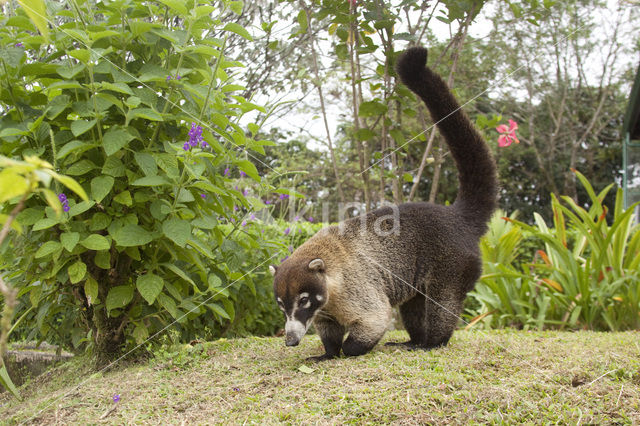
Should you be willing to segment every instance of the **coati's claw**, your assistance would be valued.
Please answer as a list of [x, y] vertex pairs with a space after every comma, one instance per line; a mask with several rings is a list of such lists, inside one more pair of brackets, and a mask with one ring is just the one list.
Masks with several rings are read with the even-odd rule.
[[335, 358], [335, 356], [331, 355], [325, 353], [325, 354], [317, 356], [314, 356], [308, 357], [305, 359], [306, 361], [315, 362], [319, 362], [329, 360]]

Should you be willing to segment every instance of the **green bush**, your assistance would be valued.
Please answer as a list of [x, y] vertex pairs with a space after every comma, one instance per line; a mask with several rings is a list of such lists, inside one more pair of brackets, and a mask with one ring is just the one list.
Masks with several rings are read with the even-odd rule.
[[[257, 224], [242, 226], [249, 213], [266, 207], [258, 194], [274, 191], [250, 161], [252, 151], [262, 155], [269, 142], [255, 139], [259, 128], [244, 116], [259, 107], [236, 93], [243, 89], [231, 77], [241, 64], [225, 56], [228, 37], [252, 38], [244, 28], [232, 22], [223, 23], [220, 17], [242, 13], [242, 2], [225, 0], [219, 3], [127, 0], [115, 2], [48, 3], [50, 26], [46, 40], [20, 8], [0, 19], [0, 154], [16, 159], [33, 154], [52, 163], [57, 172], [75, 177], [90, 198], [83, 202], [70, 195], [60, 196], [66, 211], [58, 216], [39, 192], [29, 197], [18, 219], [25, 232], [2, 245], [0, 266], [14, 272], [8, 278], [19, 291], [22, 311], [33, 308], [26, 321], [31, 329], [29, 338], [46, 339], [77, 348], [89, 341], [102, 364], [125, 347], [138, 343], [176, 320], [183, 338], [220, 331], [222, 327], [235, 319], [244, 290], [254, 288], [252, 273], [265, 268], [277, 245], [263, 238]], [[5, 214], [17, 200], [1, 205]], [[251, 186], [253, 195], [237, 188]]]
[[[583, 174], [575, 173], [590, 197], [591, 207], [586, 210], [569, 197], [561, 197], [563, 203], [552, 194], [553, 228], [549, 228], [539, 213], [534, 215], [536, 227], [513, 219], [501, 220], [495, 216], [491, 223], [491, 229], [481, 244], [484, 263], [484, 275], [470, 296], [476, 302], [470, 304], [467, 314], [490, 327], [513, 326], [527, 328], [556, 328], [606, 330], [636, 329], [640, 327], [640, 225], [633, 225], [633, 205], [624, 210], [622, 190], [618, 189], [611, 225], [607, 220], [607, 210], [602, 202], [613, 185], [609, 185], [597, 195]], [[520, 264], [518, 246], [526, 235], [544, 243], [528, 263]]]

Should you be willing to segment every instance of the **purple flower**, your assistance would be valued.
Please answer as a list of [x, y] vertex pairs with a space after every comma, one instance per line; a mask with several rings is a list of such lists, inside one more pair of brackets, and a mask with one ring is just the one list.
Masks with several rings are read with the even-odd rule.
[[309, 222], [313, 222], [314, 220], [314, 218], [310, 216], [308, 219]]
[[224, 176], [228, 176], [230, 175], [230, 171], [228, 167], [226, 168], [225, 169], [223, 174]]
[[203, 148], [204, 149], [209, 147], [208, 143], [205, 141], [201, 141], [201, 148]]
[[206, 194], [202, 193], [199, 195], [204, 199], [206, 199]]
[[279, 197], [280, 200], [284, 200], [289, 198], [289, 195], [287, 194], [280, 194]]
[[300, 229], [298, 229], [298, 234], [301, 234], [302, 232], [302, 230]]
[[181, 77], [178, 73], [175, 78], [177, 79], [175, 80], [180, 80], [181, 78]]
[[294, 221], [296, 221], [296, 222], [300, 219], [299, 216], [295, 216]]
[[167, 82], [171, 80], [171, 76], [169, 74], [166, 78], [166, 80]]
[[64, 193], [60, 193], [58, 196], [58, 198], [62, 205], [63, 209], [64, 212], [68, 212], [70, 209], [70, 207], [68, 203], [68, 200], [65, 194]]
[[290, 231], [291, 231], [290, 227], [287, 227], [284, 231], [284, 235], [289, 235]]
[[290, 245], [288, 248], [289, 252], [292, 253], [293, 251], [293, 246]]
[[245, 198], [248, 194], [248, 190], [246, 187], [245, 189], [243, 189], [242, 193], [244, 197], [245, 195]]
[[189, 140], [188, 142], [191, 147], [196, 147], [199, 143], [203, 142], [203, 139], [202, 134], [203, 128], [195, 123], [194, 121], [188, 134], [189, 136]]
[[244, 177], [246, 177], [246, 173], [244, 171], [240, 171], [239, 173], [241, 178]]
[[116, 403], [120, 401], [120, 394], [115, 394], [112, 398], [114, 403]]
[[234, 223], [235, 223], [235, 218], [231, 218], [231, 222]]
[[237, 392], [238, 392], [241, 390], [237, 387], [233, 387], [233, 390]]
[[269, 200], [265, 200], [265, 204], [270, 205], [271, 203], [271, 201]]
[[245, 219], [241, 224], [241, 226], [245, 227], [247, 225], [247, 221]]
[[251, 214], [250, 217], [251, 220], [255, 220], [256, 218], [255, 214]]
[[288, 258], [288, 256], [285, 256], [282, 260], [281, 262], [283, 262], [287, 260]]
[[23, 47], [23, 43], [21, 42], [19, 42], [15, 44], [15, 47]]
[[235, 206], [234, 204], [234, 211], [238, 211], [238, 206]]
[[183, 148], [185, 151], [189, 151], [190, 147], [189, 143], [187, 142], [185, 142], [183, 146]]

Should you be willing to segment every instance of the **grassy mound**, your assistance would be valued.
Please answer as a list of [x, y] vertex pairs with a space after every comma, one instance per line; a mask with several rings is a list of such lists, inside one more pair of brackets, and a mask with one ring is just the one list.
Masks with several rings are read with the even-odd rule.
[[[134, 423], [138, 424], [225, 423], [417, 423], [548, 423], [640, 423], [640, 334], [636, 332], [614, 333], [577, 332], [457, 331], [448, 347], [430, 351], [409, 351], [379, 345], [373, 352], [363, 357], [338, 359], [318, 364], [306, 363], [303, 358], [322, 352], [318, 336], [306, 336], [299, 347], [286, 349], [282, 338], [251, 338], [187, 345], [158, 353], [154, 359], [136, 365], [118, 366], [108, 373], [92, 373], [81, 359], [67, 363], [22, 387], [23, 401], [15, 401], [5, 394], [0, 397], [1, 421], [9, 423]], [[406, 336], [399, 331], [386, 335], [386, 340], [402, 340]], [[113, 401], [114, 394], [121, 396], [118, 402]]]

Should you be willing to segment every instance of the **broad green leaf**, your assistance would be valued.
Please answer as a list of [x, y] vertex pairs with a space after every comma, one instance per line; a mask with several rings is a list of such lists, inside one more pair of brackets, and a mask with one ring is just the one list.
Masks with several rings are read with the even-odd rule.
[[114, 233], [113, 237], [117, 244], [121, 246], [128, 247], [139, 246], [148, 244], [149, 242], [153, 240], [153, 235], [148, 231], [138, 225], [130, 224], [119, 229]]
[[133, 118], [141, 118], [146, 120], [157, 121], [163, 121], [162, 116], [157, 112], [150, 108], [137, 108], [131, 111], [127, 114]]
[[131, 206], [133, 202], [131, 195], [129, 191], [124, 191], [117, 195], [113, 198], [114, 201], [127, 206]]
[[21, 399], [20, 394], [12, 380], [9, 375], [4, 362], [0, 368], [0, 383], [4, 388], [9, 390], [16, 398]]
[[246, 160], [241, 160], [236, 162], [235, 161], [236, 166], [246, 173], [247, 175], [257, 181], [260, 181], [260, 177], [256, 168], [250, 161]]
[[95, 253], [94, 261], [95, 265], [101, 268], [106, 270], [111, 268], [111, 255], [109, 250], [100, 250]]
[[63, 147], [58, 150], [56, 157], [57, 159], [61, 159], [65, 158], [68, 154], [74, 153], [77, 155], [82, 153], [96, 146], [82, 141], [77, 140], [73, 140], [73, 141], [66, 143]]
[[79, 243], [88, 249], [93, 250], [106, 250], [110, 248], [110, 244], [108, 239], [101, 235], [95, 234], [90, 235]]
[[107, 155], [110, 156], [117, 152], [128, 144], [134, 137], [125, 129], [120, 127], [114, 126], [106, 132], [103, 136], [103, 147]]
[[44, 0], [19, 0], [19, 3], [23, 8], [40, 33], [44, 38], [47, 43], [49, 40], [49, 29], [47, 20], [48, 16]]
[[95, 119], [87, 121], [88, 120], [77, 120], [72, 122], [70, 126], [72, 132], [74, 136], [78, 136], [83, 134], [89, 130], [96, 125], [97, 121]]
[[247, 40], [252, 41], [252, 37], [249, 33], [244, 27], [239, 24], [232, 22], [228, 22], [223, 29], [225, 31], [229, 31], [239, 35]]
[[69, 252], [73, 250], [77, 244], [79, 240], [80, 236], [78, 232], [65, 232], [60, 235], [60, 241], [63, 247]]
[[34, 224], [34, 225], [32, 229], [33, 231], [37, 231], [50, 228], [51, 227], [59, 223], [59, 220], [51, 218], [44, 218], [39, 220]]
[[225, 309], [216, 303], [207, 303], [207, 305], [214, 313], [223, 318], [229, 320], [230, 318], [229, 314], [225, 311]]
[[237, 15], [241, 15], [243, 10], [244, 2], [239, 0], [235, 0], [237, 1], [231, 1], [227, 2], [227, 4], [232, 11]]
[[57, 66], [56, 72], [61, 76], [66, 79], [71, 79], [86, 68], [86, 64], [80, 63], [69, 66], [68, 64]]
[[102, 171], [105, 174], [115, 177], [120, 177], [125, 175], [125, 167], [121, 160], [112, 156], [107, 158], [103, 166]]
[[47, 241], [37, 250], [35, 254], [35, 258], [41, 258], [59, 251], [62, 249], [62, 245], [57, 241]]
[[108, 293], [106, 299], [106, 306], [107, 312], [117, 308], [122, 308], [128, 304], [133, 299], [134, 291], [133, 293], [134, 288], [129, 285], [124, 285], [111, 288]]
[[102, 201], [106, 195], [110, 192], [114, 184], [114, 178], [110, 176], [99, 176], [92, 179], [91, 184], [91, 191], [92, 199], [98, 202]]
[[298, 23], [300, 27], [300, 33], [306, 33], [308, 25], [307, 15], [305, 10], [301, 9], [298, 14], [297, 19]]
[[94, 303], [98, 300], [98, 284], [96, 280], [90, 275], [89, 275], [84, 285], [85, 296], [86, 296], [90, 305]]
[[158, 0], [159, 2], [164, 4], [178, 13], [179, 16], [183, 16], [187, 14], [188, 12], [184, 2], [177, 0]]
[[95, 205], [95, 201], [84, 201], [74, 205], [69, 209], [68, 214], [71, 217], [78, 215], [85, 212], [91, 208]]
[[75, 176], [79, 176], [83, 175], [96, 168], [94, 163], [87, 159], [83, 159], [70, 166], [65, 170], [65, 175]]
[[360, 106], [358, 115], [362, 117], [366, 117], [375, 116], [381, 115], [387, 112], [388, 107], [382, 103], [375, 101], [366, 101], [368, 102], [363, 102]]
[[68, 55], [77, 59], [86, 65], [89, 61], [91, 55], [89, 50], [85, 49], [78, 49], [71, 51], [67, 52]]
[[65, 186], [73, 191], [84, 200], [87, 201], [88, 197], [86, 193], [80, 184], [74, 179], [70, 177], [62, 175], [54, 174], [53, 177]]
[[170, 184], [166, 179], [161, 176], [146, 176], [136, 180], [131, 185], [138, 186], [155, 186], [168, 185]]
[[133, 92], [127, 84], [123, 83], [117, 83], [104, 82], [100, 83], [103, 90], [108, 90], [129, 95], [133, 95]]
[[176, 243], [179, 247], [184, 247], [191, 235], [191, 227], [188, 221], [176, 218], [171, 218], [163, 223], [162, 228], [164, 235]]
[[156, 162], [154, 158], [151, 154], [143, 152], [135, 152], [134, 155], [135, 161], [146, 176], [150, 176], [157, 175], [158, 169]]
[[178, 318], [178, 313], [175, 301], [169, 296], [161, 292], [157, 297], [157, 298], [161, 306], [168, 311], [173, 318], [176, 319]]
[[144, 325], [145, 324], [141, 322], [136, 325], [136, 326], [131, 335], [135, 338], [136, 344], [141, 344], [146, 341], [149, 336], [148, 328]]
[[156, 298], [160, 293], [164, 287], [164, 283], [163, 279], [159, 276], [152, 273], [147, 273], [147, 274], [139, 276], [136, 281], [136, 286], [141, 296], [146, 300], [149, 305], [151, 305], [155, 302]]
[[73, 284], [80, 282], [85, 276], [87, 269], [86, 265], [81, 261], [77, 261], [69, 267], [67, 271], [69, 276], [70, 282]]
[[22, 176], [14, 171], [10, 167], [0, 171], [0, 204], [13, 198], [25, 194], [29, 189], [28, 181]]
[[21, 225], [25, 226], [29, 226], [33, 225], [38, 221], [44, 217], [44, 210], [41, 208], [28, 208], [23, 210], [17, 215], [16, 219]]

